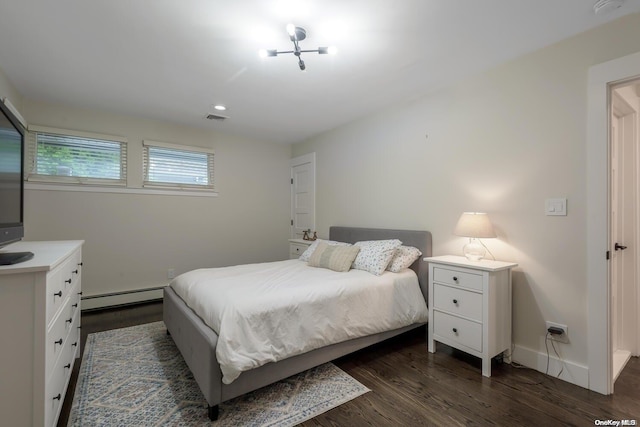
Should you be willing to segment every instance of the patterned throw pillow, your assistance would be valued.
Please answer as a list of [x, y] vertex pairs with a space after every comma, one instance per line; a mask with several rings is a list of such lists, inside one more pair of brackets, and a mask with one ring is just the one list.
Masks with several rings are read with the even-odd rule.
[[330, 245], [325, 242], [320, 242], [311, 256], [307, 265], [314, 267], [327, 268], [339, 272], [345, 272], [349, 271], [353, 262], [360, 250], [360, 248], [356, 246]]
[[420, 250], [414, 247], [405, 246], [401, 246], [397, 248], [397, 249], [387, 268], [390, 272], [399, 272], [404, 269], [409, 268], [422, 254]]
[[348, 243], [340, 242], [328, 240], [317, 239], [308, 247], [298, 259], [301, 261], [308, 262], [311, 256], [316, 249], [320, 242], [324, 242], [329, 245], [346, 246], [352, 246]]
[[367, 271], [376, 275], [380, 275], [384, 272], [395, 253], [397, 248], [402, 245], [402, 241], [395, 239], [390, 240], [381, 240], [357, 242], [353, 245], [361, 248], [353, 264], [353, 268]]

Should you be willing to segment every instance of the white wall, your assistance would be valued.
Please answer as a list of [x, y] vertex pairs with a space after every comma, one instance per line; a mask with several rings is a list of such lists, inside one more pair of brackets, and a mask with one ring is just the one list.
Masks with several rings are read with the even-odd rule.
[[[202, 197], [31, 190], [25, 190], [25, 215], [26, 237], [30, 240], [84, 239], [84, 296], [159, 286], [167, 283], [167, 270], [172, 267], [178, 274], [195, 268], [284, 259], [288, 258], [289, 208], [289, 171], [290, 147], [228, 136], [214, 130], [198, 129], [104, 112], [83, 110], [25, 99], [22, 113], [30, 124], [124, 136], [129, 140], [129, 186], [140, 187], [142, 173], [142, 139], [215, 148], [215, 179], [219, 197]], [[83, 307], [89, 307], [94, 301], [88, 301]]]
[[[518, 262], [519, 266], [514, 274], [513, 319], [516, 360], [543, 371], [546, 354], [544, 342], [545, 320], [568, 325], [570, 342], [559, 346], [567, 365], [563, 378], [586, 387], [587, 374], [586, 189], [586, 127], [587, 70], [590, 66], [637, 51], [640, 37], [640, 14], [634, 14], [523, 57], [408, 104], [396, 106], [293, 146], [293, 156], [315, 151], [317, 156], [317, 227], [320, 236], [327, 236], [329, 225], [353, 225], [430, 230], [433, 234], [435, 255], [460, 254], [465, 239], [453, 236], [452, 231], [460, 214], [468, 210], [488, 212], [499, 237], [485, 242], [498, 259]], [[553, 197], [568, 197], [568, 217], [544, 216], [544, 200]]]
[[2, 69], [0, 63], [0, 103], [3, 98], [7, 97], [14, 106], [20, 111], [22, 110], [23, 97], [11, 83], [6, 75]]

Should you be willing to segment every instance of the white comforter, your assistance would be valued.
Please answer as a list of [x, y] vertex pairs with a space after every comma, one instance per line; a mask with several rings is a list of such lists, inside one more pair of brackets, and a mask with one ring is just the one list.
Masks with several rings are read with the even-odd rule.
[[297, 259], [275, 262], [196, 270], [178, 276], [170, 285], [176, 292], [219, 336], [216, 351], [225, 384], [229, 384], [245, 371], [334, 343], [427, 321], [428, 311], [415, 274], [411, 269], [398, 273], [386, 272], [380, 276], [357, 270], [341, 273], [321, 268], [313, 268]]

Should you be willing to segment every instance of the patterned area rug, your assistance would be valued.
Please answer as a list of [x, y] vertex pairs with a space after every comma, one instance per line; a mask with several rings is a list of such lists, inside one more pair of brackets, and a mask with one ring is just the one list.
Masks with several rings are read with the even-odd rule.
[[316, 416], [369, 391], [368, 389], [331, 363], [323, 365], [224, 403], [220, 404], [220, 420], [211, 423], [207, 416], [207, 404], [192, 375], [170, 336], [167, 336], [163, 321], [149, 324], [97, 333], [88, 336], [71, 411], [68, 426], [270, 426], [293, 426]]

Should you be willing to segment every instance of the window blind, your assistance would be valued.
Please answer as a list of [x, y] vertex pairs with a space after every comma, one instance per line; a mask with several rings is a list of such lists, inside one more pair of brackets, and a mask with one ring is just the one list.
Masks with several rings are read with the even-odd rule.
[[29, 133], [28, 144], [29, 173], [27, 179], [34, 181], [45, 181], [84, 184], [115, 185], [126, 186], [127, 156], [127, 146], [126, 141], [117, 141], [86, 136], [80, 136], [36, 131]]
[[214, 189], [213, 171], [214, 167], [214, 153], [210, 150], [187, 147], [163, 143], [145, 141], [143, 165], [144, 169], [144, 186], [150, 186], [192, 189]]

